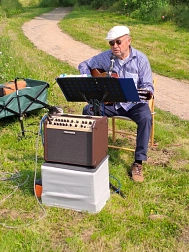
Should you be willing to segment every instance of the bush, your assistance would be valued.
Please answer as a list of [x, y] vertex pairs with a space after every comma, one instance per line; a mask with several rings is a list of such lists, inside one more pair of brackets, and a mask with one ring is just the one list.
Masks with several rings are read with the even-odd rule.
[[177, 25], [187, 28], [189, 28], [189, 21], [188, 23], [189, 15], [189, 7], [185, 5], [177, 5], [179, 6], [175, 6], [173, 16], [174, 14], [174, 20]]
[[173, 7], [169, 5], [161, 6], [157, 6], [156, 8], [152, 8], [150, 11], [146, 9], [146, 6], [142, 5], [140, 9], [134, 10], [136, 11], [131, 12], [130, 17], [132, 18], [139, 19], [145, 21], [159, 22], [162, 21], [173, 21], [174, 19], [174, 9]]
[[59, 6], [65, 7], [74, 6], [74, 5], [76, 1], [77, 0], [41, 0], [40, 4], [38, 5], [41, 7], [61, 7]]
[[67, 7], [74, 6], [76, 2], [76, 0], [59, 0], [59, 4], [60, 6]]
[[87, 0], [77, 0], [77, 4], [80, 5], [89, 5], [89, 1]]
[[12, 15], [10, 14], [20, 13], [22, 10], [22, 4], [17, 0], [11, 1], [13, 0], [1, 0], [1, 7], [2, 9], [6, 14], [8, 16]]
[[95, 0], [91, 1], [91, 4], [90, 4], [93, 9], [98, 9], [100, 8], [104, 9], [108, 9], [116, 3], [114, 2], [118, 3], [120, 1], [110, 0]]

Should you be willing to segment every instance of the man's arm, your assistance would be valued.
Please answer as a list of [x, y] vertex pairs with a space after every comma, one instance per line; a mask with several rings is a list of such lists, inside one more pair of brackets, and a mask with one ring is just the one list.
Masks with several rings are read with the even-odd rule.
[[90, 69], [88, 62], [90, 59], [85, 61], [84, 61], [79, 64], [78, 69], [79, 70], [81, 74], [85, 74], [90, 75], [91, 74]]
[[154, 90], [153, 83], [151, 67], [148, 59], [145, 54], [144, 56], [144, 53], [140, 60], [139, 65], [139, 80], [140, 80], [139, 84], [138, 89], [145, 89], [149, 90], [153, 95]]
[[111, 50], [107, 50], [107, 51], [101, 53], [89, 59], [84, 61], [79, 64], [78, 69], [79, 70], [81, 74], [90, 74], [90, 70], [93, 69], [103, 69], [104, 71], [108, 71], [110, 64]]

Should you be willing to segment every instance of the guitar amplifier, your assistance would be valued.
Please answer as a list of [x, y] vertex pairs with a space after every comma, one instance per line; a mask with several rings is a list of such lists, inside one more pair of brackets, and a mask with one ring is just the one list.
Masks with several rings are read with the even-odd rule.
[[108, 151], [108, 121], [107, 117], [76, 115], [64, 114], [60, 116], [54, 115], [47, 118], [44, 122], [44, 157], [45, 161], [50, 162], [78, 165], [93, 167], [95, 168], [107, 155]]

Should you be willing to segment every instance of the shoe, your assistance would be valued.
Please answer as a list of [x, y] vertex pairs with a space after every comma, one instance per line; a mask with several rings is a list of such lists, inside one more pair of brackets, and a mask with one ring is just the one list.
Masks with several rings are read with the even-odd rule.
[[137, 163], [133, 163], [131, 167], [131, 173], [133, 181], [138, 182], [142, 182], [144, 181], [144, 177], [142, 171], [142, 165]]

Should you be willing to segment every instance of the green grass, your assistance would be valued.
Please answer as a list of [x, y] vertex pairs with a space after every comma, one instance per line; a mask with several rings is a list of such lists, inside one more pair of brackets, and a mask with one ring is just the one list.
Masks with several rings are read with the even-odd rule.
[[[47, 251], [83, 252], [87, 251], [104, 252], [126, 251], [131, 252], [139, 251], [152, 252], [158, 251], [184, 252], [189, 251], [189, 190], [188, 186], [189, 176], [189, 142], [188, 138], [189, 122], [181, 120], [177, 117], [156, 108], [155, 123], [155, 141], [158, 145], [150, 149], [148, 153], [149, 159], [144, 165], [145, 182], [141, 184], [133, 183], [126, 174], [133, 159], [133, 153], [108, 149], [110, 174], [120, 181], [122, 191], [127, 195], [125, 199], [111, 191], [111, 196], [105, 207], [98, 214], [82, 213], [66, 209], [44, 206], [44, 211], [33, 196], [33, 183], [35, 168], [37, 173], [37, 178], [41, 177], [41, 165], [44, 161], [43, 156], [43, 148], [41, 136], [37, 136], [41, 119], [47, 113], [47, 109], [42, 109], [24, 118], [24, 125], [27, 134], [21, 141], [18, 136], [21, 131], [18, 117], [0, 119], [0, 179], [7, 173], [20, 173], [20, 177], [14, 180], [0, 182], [0, 252], [9, 251]], [[2, 83], [18, 76], [47, 81], [50, 85], [48, 93], [48, 104], [62, 106], [65, 113], [81, 113], [84, 103], [68, 103], [63, 96], [55, 81], [55, 77], [61, 73], [75, 74], [77, 70], [37, 49], [23, 34], [21, 27], [23, 23], [51, 9], [26, 8], [24, 13], [0, 20], [0, 43], [1, 47], [0, 62], [0, 78]], [[105, 49], [107, 46], [103, 39], [108, 28], [118, 21], [115, 15], [111, 18], [109, 14], [99, 14], [95, 13], [89, 15], [76, 13], [72, 16], [75, 27], [84, 27], [76, 30], [74, 34], [92, 43], [95, 48]], [[170, 57], [175, 58], [174, 45], [176, 49], [179, 38], [179, 29], [175, 35], [171, 32], [174, 27], [164, 24], [158, 31], [157, 38], [158, 42], [169, 33], [177, 37], [172, 42], [172, 47], [163, 46], [158, 43], [152, 53], [156, 54], [157, 49], [162, 56], [167, 51]], [[142, 42], [145, 36], [148, 37], [150, 48], [155, 35], [155, 27], [145, 24], [146, 32], [142, 32], [142, 24], [136, 23], [136, 30], [132, 20], [133, 40], [135, 46], [148, 51]], [[120, 136], [117, 144], [126, 144], [133, 147], [135, 142], [131, 139]], [[157, 70], [161, 56], [156, 55], [153, 65], [153, 70]], [[178, 61], [183, 57], [185, 48], [180, 47], [179, 50]], [[168, 60], [162, 59], [165, 66], [165, 73], [169, 69]], [[186, 44], [188, 33], [182, 32], [183, 40]], [[187, 69], [184, 75], [178, 75], [179, 79], [187, 79]], [[65, 28], [69, 22], [72, 28], [72, 19], [67, 18], [65, 22]], [[110, 179], [113, 184], [118, 185], [116, 180], [111, 177]], [[175, 67], [175, 76], [179, 70]], [[136, 31], [141, 31], [139, 38]], [[184, 63], [187, 67], [187, 61], [183, 59]], [[90, 30], [86, 27], [91, 23]], [[126, 127], [120, 123], [119, 127]], [[120, 17], [121, 22], [125, 17]]]
[[119, 15], [105, 12], [89, 11], [81, 11], [77, 9], [64, 18], [60, 23], [61, 28], [77, 40], [81, 41], [97, 49], [105, 50], [110, 48], [105, 38], [108, 30], [115, 25], [125, 25], [129, 27], [132, 35], [132, 45], [143, 52], [148, 56], [153, 71], [159, 74], [166, 76], [184, 80], [188, 82], [189, 80], [189, 35], [188, 31], [180, 29], [170, 22], [155, 24], [147, 23], [129, 18], [123, 15]]

